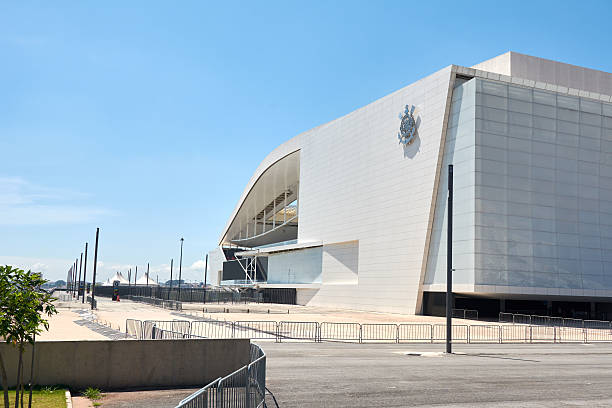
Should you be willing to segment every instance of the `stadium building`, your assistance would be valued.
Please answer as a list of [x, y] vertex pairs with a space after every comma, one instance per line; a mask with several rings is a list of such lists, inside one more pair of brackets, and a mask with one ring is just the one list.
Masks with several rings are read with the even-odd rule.
[[298, 135], [276, 148], [262, 161], [245, 188], [221, 236], [218, 248], [211, 252], [207, 282], [293, 290], [296, 303], [387, 312], [436, 314], [443, 311], [446, 274], [446, 228], [447, 164], [454, 164], [454, 275], [455, 307], [480, 310], [481, 316], [506, 311], [553, 314], [589, 318], [612, 318], [612, 221], [612, 74], [604, 72], [510, 52], [469, 68], [452, 65], [342, 117]]

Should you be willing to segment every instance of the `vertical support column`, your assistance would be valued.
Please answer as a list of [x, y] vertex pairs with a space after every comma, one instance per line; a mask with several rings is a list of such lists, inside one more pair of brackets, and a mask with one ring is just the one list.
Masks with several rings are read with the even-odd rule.
[[273, 211], [272, 209], [273, 214], [272, 219], [273, 220], [272, 225], [273, 230], [276, 226], [276, 207], [277, 205], [276, 200], [277, 200], [276, 195], [273, 202]]
[[453, 305], [452, 284], [452, 233], [453, 199], [453, 165], [448, 165], [448, 200], [447, 235], [447, 279], [446, 302], [446, 353], [452, 353], [452, 309]]

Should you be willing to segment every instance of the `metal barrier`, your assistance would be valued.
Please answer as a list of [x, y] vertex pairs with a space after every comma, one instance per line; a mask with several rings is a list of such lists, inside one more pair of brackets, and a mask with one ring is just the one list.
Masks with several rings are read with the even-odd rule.
[[278, 326], [276, 322], [272, 321], [235, 321], [233, 328], [233, 338], [265, 339], [276, 339], [277, 337]]
[[532, 323], [532, 317], [531, 315], [519, 314], [513, 314], [513, 318], [512, 323], [517, 324], [526, 324], [531, 325]]
[[204, 321], [197, 321], [191, 322], [190, 329], [190, 333], [196, 336], [206, 338], [233, 338], [233, 322], [221, 321], [212, 319], [208, 319]]
[[428, 324], [398, 324], [398, 342], [433, 342], [433, 334], [432, 325]]
[[398, 325], [394, 324], [362, 324], [362, 330], [361, 328], [362, 336], [362, 342], [367, 341], [387, 341], [398, 342]]
[[133, 337], [139, 340], [143, 339], [143, 322], [139, 320], [133, 319], [126, 319], [126, 337]]
[[508, 323], [530, 325], [535, 325], [555, 327], [590, 328], [599, 329], [612, 329], [612, 321], [596, 320], [587, 320], [571, 318], [567, 318], [548, 316], [531, 315], [507, 313], [503, 312], [499, 314], [499, 323]]
[[606, 342], [612, 342], [612, 329], [592, 329], [584, 328], [585, 343]]
[[516, 325], [500, 325], [500, 329], [501, 343], [527, 343], [531, 342], [530, 333], [530, 326]]
[[277, 324], [277, 341], [280, 342], [284, 339], [307, 340], [318, 341], [319, 325], [317, 322], [302, 322], [282, 321]]
[[319, 341], [325, 340], [342, 341], [353, 341], [362, 342], [362, 325], [358, 323], [344, 323], [324, 322], [320, 323], [319, 332]]
[[[452, 325], [452, 341], [456, 343], [467, 343], [469, 340], [469, 325]], [[446, 324], [433, 324], [433, 329], [432, 342], [445, 341], [446, 339]]]
[[182, 311], [182, 303], [178, 301], [170, 300], [166, 300], [154, 298], [138, 296], [130, 295], [125, 295], [124, 299], [142, 303], [144, 303], [172, 310]]
[[478, 320], [478, 312], [477, 310], [465, 309], [453, 309], [452, 312], [452, 317], [454, 318], [467, 319], [474, 320]]
[[93, 302], [93, 309], [97, 309], [97, 300], [91, 298], [93, 297], [89, 296], [86, 296], [86, 302], [90, 304]]
[[468, 330], [467, 343], [502, 343], [502, 334], [500, 325], [468, 325]]
[[257, 408], [265, 406], [265, 398], [266, 356], [262, 349], [255, 344], [251, 344], [251, 349], [250, 353], [251, 359], [249, 364], [222, 378], [217, 379], [183, 400], [175, 408], [204, 408], [202, 407], [231, 408], [237, 407], [244, 408]]
[[[139, 339], [190, 338], [241, 338], [274, 340], [280, 342], [287, 340], [297, 340], [318, 342], [329, 341], [357, 342], [430, 343], [446, 341], [446, 324], [362, 324], [358, 323], [266, 321], [223, 321], [206, 318], [198, 321], [177, 320], [169, 321], [142, 321], [131, 319], [126, 319], [126, 335]], [[612, 329], [608, 328], [598, 329], [533, 325], [509, 325], [480, 324], [476, 325], [453, 325], [453, 343], [525, 343], [612, 342]]]

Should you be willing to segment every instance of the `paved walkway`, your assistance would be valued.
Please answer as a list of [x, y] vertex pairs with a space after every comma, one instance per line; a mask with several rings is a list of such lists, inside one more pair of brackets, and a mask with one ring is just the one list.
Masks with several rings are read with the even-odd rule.
[[117, 340], [126, 338], [126, 334], [98, 323], [92, 320], [84, 319], [74, 320], [75, 324], [86, 327], [94, 332], [99, 334], [103, 336], [107, 339]]
[[171, 408], [176, 406], [181, 400], [195, 392], [198, 389], [174, 389], [172, 390], [156, 390], [144, 391], [116, 392], [104, 393], [104, 397], [100, 401], [102, 408]]

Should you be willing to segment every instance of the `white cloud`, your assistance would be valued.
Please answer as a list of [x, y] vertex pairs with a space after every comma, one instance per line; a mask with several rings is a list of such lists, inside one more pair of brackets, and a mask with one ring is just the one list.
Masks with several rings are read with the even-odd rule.
[[36, 272], [46, 272], [49, 268], [50, 267], [46, 264], [41, 262], [36, 262], [38, 263], [33, 264], [29, 269]]
[[[60, 280], [66, 280], [69, 268], [73, 263], [75, 259], [21, 257], [13, 256], [4, 256], [0, 255], [0, 265], [11, 265], [21, 269], [30, 270], [43, 273], [43, 278], [53, 281]], [[118, 262], [106, 262], [98, 261], [96, 280], [98, 282], [104, 282], [118, 271], [120, 271], [126, 279], [128, 269], [132, 268], [132, 279], [134, 279], [135, 269], [135, 265]], [[194, 281], [198, 282], [203, 280], [204, 261], [198, 260], [189, 266], [183, 265], [182, 279], [189, 282]], [[150, 277], [155, 280], [158, 276], [160, 282], [165, 282], [170, 279], [170, 263], [161, 263], [163, 264], [150, 265]], [[87, 280], [91, 281], [93, 274], [93, 259], [88, 259], [87, 272]], [[143, 276], [146, 271], [146, 263], [142, 264], [138, 264], [138, 277]], [[178, 279], [179, 273], [179, 267], [177, 262], [173, 270], [173, 279]]]
[[206, 265], [205, 261], [201, 260], [196, 260], [189, 268], [190, 270], [197, 271], [204, 271]]
[[69, 224], [89, 222], [105, 215], [112, 215], [112, 212], [106, 209], [93, 206], [71, 204], [74, 202], [88, 197], [84, 194], [67, 190], [46, 187], [33, 184], [19, 177], [0, 177], [0, 216], [0, 225], [35, 225], [58, 224]]
[[63, 279], [61, 280], [66, 280], [68, 270], [73, 260], [54, 258], [35, 258], [12, 256], [0, 256], [0, 265], [10, 265], [17, 268], [25, 270], [31, 270], [35, 272], [42, 272], [44, 278], [53, 281]]

